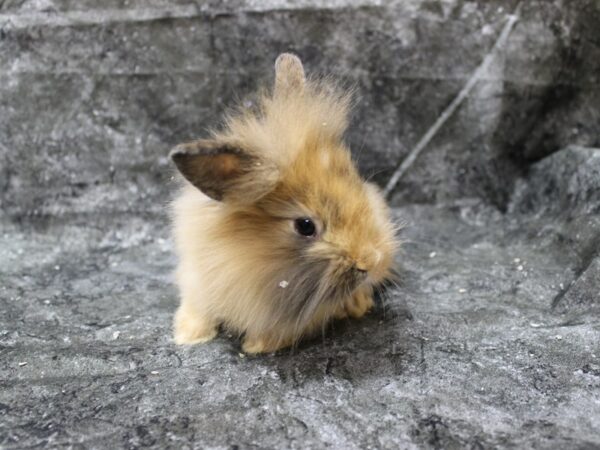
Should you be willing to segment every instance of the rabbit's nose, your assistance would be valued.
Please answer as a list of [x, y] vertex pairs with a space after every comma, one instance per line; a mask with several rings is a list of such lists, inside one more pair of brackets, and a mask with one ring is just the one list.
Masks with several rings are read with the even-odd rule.
[[354, 264], [353, 269], [356, 274], [357, 275], [363, 277], [361, 276], [366, 276], [369, 270], [362, 265], [358, 264]]
[[374, 268], [380, 262], [382, 255], [378, 250], [374, 249], [369, 249], [355, 259], [354, 268], [359, 272], [366, 273]]

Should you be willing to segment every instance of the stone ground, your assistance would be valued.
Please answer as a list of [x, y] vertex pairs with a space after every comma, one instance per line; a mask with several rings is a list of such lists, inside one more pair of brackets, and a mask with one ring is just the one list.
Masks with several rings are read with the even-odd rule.
[[[415, 205], [394, 209], [398, 219], [406, 223], [404, 248], [398, 259], [403, 279], [365, 320], [335, 323], [323, 337], [306, 343], [294, 352], [254, 357], [242, 355], [238, 341], [224, 334], [209, 344], [188, 348], [177, 347], [170, 341], [170, 322], [178, 298], [170, 276], [175, 262], [163, 214], [152, 212], [111, 217], [96, 216], [40, 221], [29, 225], [4, 223], [0, 254], [2, 271], [0, 339], [0, 440], [2, 448], [26, 448], [39, 446], [126, 447], [306, 448], [330, 446], [334, 448], [482, 447], [589, 448], [600, 446], [600, 258], [585, 250], [597, 247], [600, 236], [600, 150], [571, 148], [555, 154], [520, 189], [508, 215], [475, 199], [435, 206]], [[572, 189], [587, 195], [567, 210], [539, 213], [538, 188], [556, 198], [572, 198]], [[590, 177], [568, 170], [586, 166]], [[549, 180], [549, 166], [561, 172]]]
[[170, 342], [170, 325], [178, 297], [171, 277], [175, 262], [165, 209], [173, 188], [166, 154], [172, 145], [199, 135], [239, 93], [247, 93], [269, 75], [277, 52], [292, 49], [312, 68], [338, 75], [355, 85], [361, 97], [348, 138], [363, 173], [382, 184], [459, 91], [491, 48], [516, 1], [409, 0], [401, 2], [347, 0], [257, 1], [132, 1], [0, 0], [0, 448], [7, 448], [401, 448], [600, 448], [600, 82], [599, 5], [596, 1], [566, 2], [555, 0], [524, 3], [506, 48], [393, 192], [392, 205], [405, 242], [397, 260], [401, 277], [364, 320], [335, 322], [325, 334], [291, 351], [253, 357], [242, 355], [238, 340], [223, 334], [207, 345], [183, 349]]

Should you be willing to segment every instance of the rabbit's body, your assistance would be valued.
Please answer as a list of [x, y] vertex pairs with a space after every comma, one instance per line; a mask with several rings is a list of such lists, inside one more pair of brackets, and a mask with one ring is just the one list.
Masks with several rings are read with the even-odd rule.
[[175, 319], [175, 341], [184, 345], [203, 342], [215, 337], [219, 324], [244, 335], [243, 350], [253, 353], [271, 351], [294, 344], [300, 337], [319, 331], [334, 317], [361, 317], [372, 305], [372, 288], [389, 276], [395, 247], [394, 232], [385, 203], [377, 189], [360, 178], [341, 139], [346, 123], [348, 97], [333, 90], [327, 84], [306, 82], [300, 61], [290, 54], [278, 57], [274, 94], [263, 97], [258, 112], [248, 112], [228, 118], [225, 131], [214, 134], [213, 138], [177, 147], [171, 155], [187, 181], [174, 205], [174, 229], [180, 260], [177, 276], [182, 302]]

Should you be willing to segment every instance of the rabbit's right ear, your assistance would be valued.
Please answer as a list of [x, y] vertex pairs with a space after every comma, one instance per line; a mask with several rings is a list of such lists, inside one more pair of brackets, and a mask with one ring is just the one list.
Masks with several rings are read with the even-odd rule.
[[278, 174], [276, 167], [238, 146], [230, 144], [222, 143], [216, 140], [198, 140], [193, 142], [179, 145], [171, 151], [170, 156], [181, 174], [193, 185], [209, 197], [219, 201], [243, 203], [249, 203], [258, 199], [269, 192], [277, 182]]

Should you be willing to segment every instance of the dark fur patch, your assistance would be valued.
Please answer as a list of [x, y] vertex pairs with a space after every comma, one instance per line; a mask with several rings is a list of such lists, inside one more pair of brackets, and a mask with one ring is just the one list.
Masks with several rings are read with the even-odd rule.
[[275, 301], [273, 305], [273, 329], [281, 329], [281, 324], [286, 324], [284, 329], [288, 330], [292, 327], [295, 338], [299, 339], [321, 305], [328, 303], [340, 303], [350, 296], [362, 278], [352, 270], [338, 271], [329, 260], [309, 259], [302, 263], [281, 272], [281, 280], [287, 282], [286, 288], [277, 287], [273, 297]]

